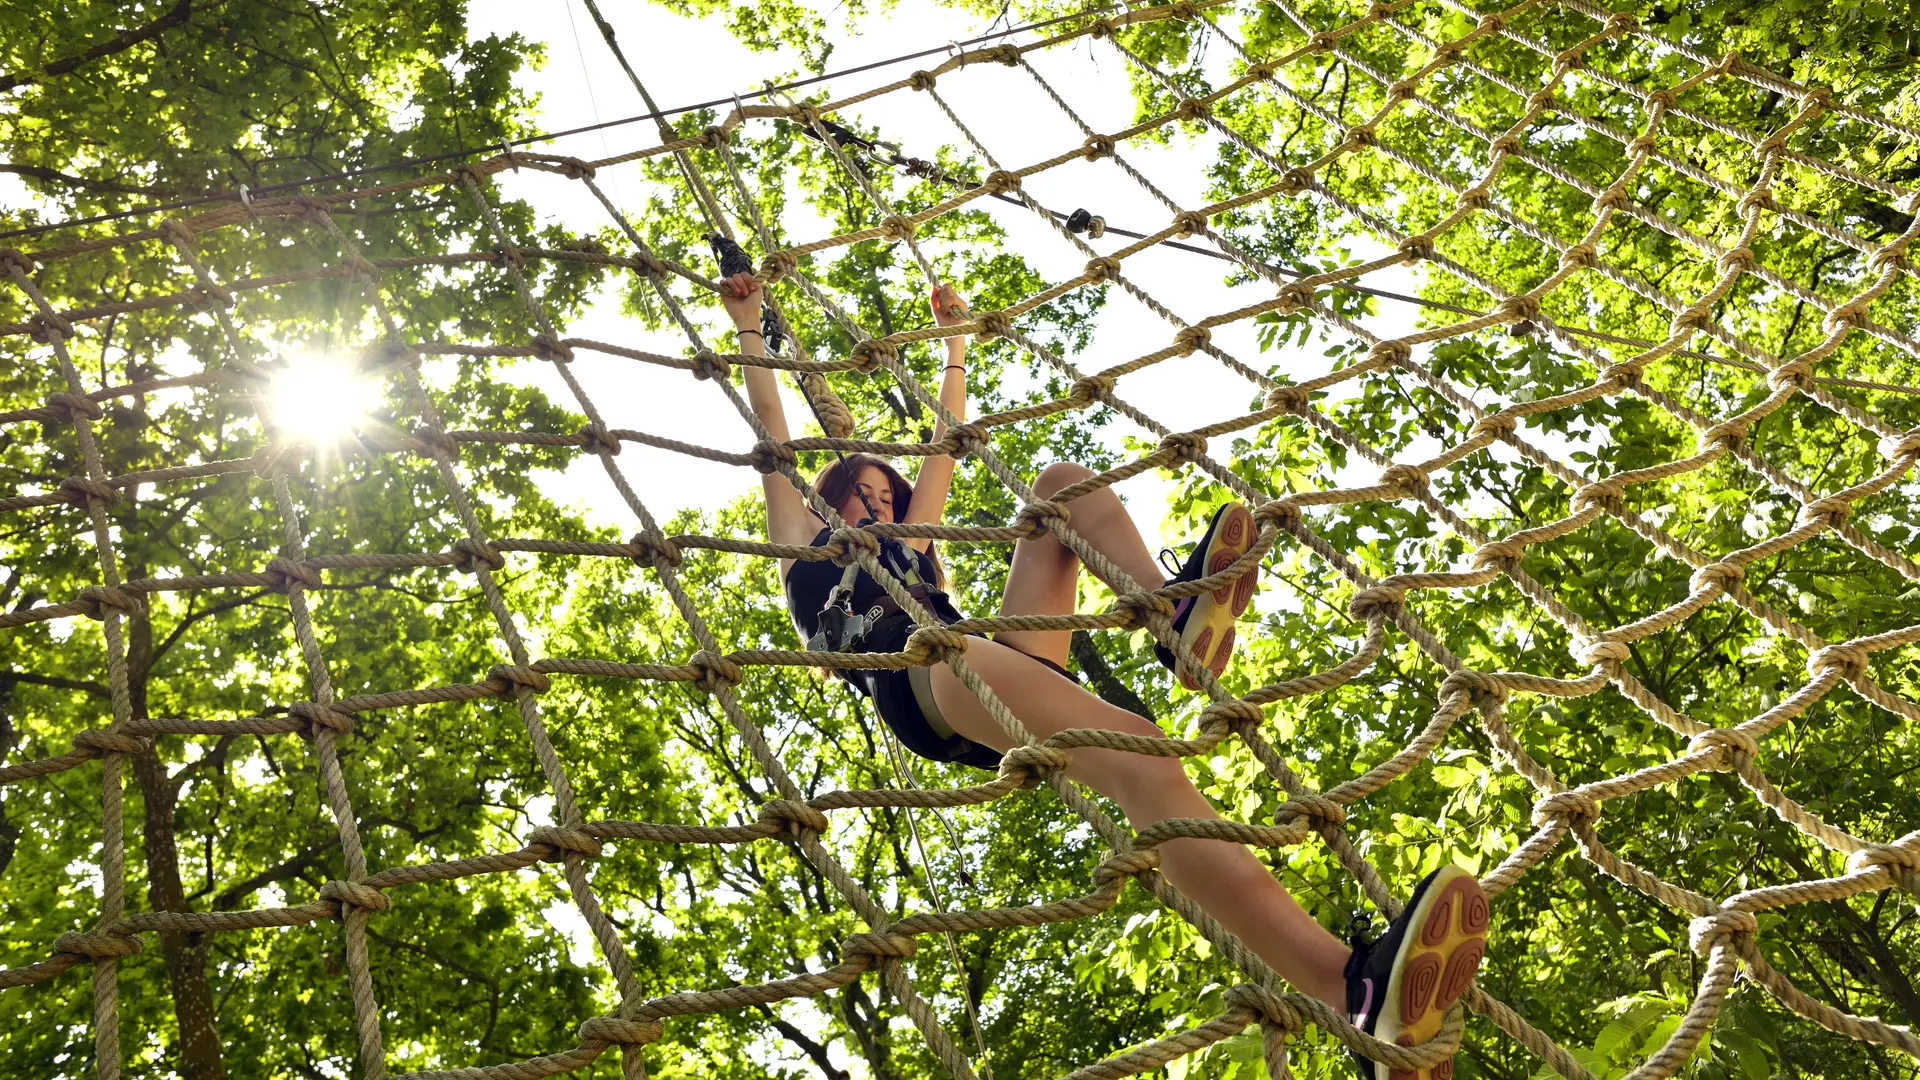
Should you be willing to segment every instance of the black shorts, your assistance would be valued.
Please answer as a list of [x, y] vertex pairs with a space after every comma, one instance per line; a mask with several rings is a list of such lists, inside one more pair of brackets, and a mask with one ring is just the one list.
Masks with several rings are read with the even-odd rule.
[[[921, 757], [938, 762], [955, 762], [987, 770], [997, 770], [1002, 752], [954, 733], [933, 704], [928, 667], [918, 667], [901, 670], [849, 669], [838, 673], [873, 700], [877, 713], [908, 750]], [[915, 626], [907, 616], [897, 614], [883, 620], [866, 634], [864, 652], [902, 652]], [[1040, 657], [1033, 659], [1077, 682], [1071, 673]]]

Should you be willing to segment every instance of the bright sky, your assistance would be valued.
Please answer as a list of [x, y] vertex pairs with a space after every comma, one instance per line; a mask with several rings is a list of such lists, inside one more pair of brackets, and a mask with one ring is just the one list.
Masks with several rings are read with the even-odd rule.
[[[569, 0], [565, 19], [552, 6], [481, 0], [469, 9], [472, 34], [516, 32], [548, 47], [546, 68], [523, 74], [523, 86], [539, 96], [539, 128], [561, 130], [647, 111], [578, 0]], [[756, 54], [739, 45], [718, 20], [686, 20], [652, 4], [606, 5], [623, 49], [661, 107], [721, 98], [788, 76], [798, 59], [793, 53]], [[718, 390], [681, 372], [582, 352], [573, 368], [612, 425], [738, 451], [750, 445], [751, 433]], [[1005, 167], [1016, 168], [1080, 144], [1084, 136], [1029, 77], [997, 64], [942, 75], [938, 89]], [[1236, 414], [1251, 398], [1251, 386], [1198, 353], [1123, 378], [1118, 393], [1178, 431]], [[753, 488], [759, 477], [750, 471], [629, 445], [620, 462], [649, 508], [662, 517], [681, 506], [716, 507]], [[1116, 226], [1151, 233], [1171, 215], [1111, 162], [1070, 164], [1028, 180], [1026, 189], [1043, 204], [1063, 211], [1084, 206]], [[1226, 287], [1224, 262], [1170, 250], [1144, 253], [1126, 261], [1127, 274], [1185, 318], [1194, 320], [1271, 296], [1266, 284]], [[1097, 131], [1121, 129], [1133, 120], [1125, 63], [1107, 45], [1086, 41], [1029, 57]], [[839, 70], [989, 32], [985, 19], [910, 0], [888, 16], [866, 20], [858, 37], [832, 32], [837, 45], [829, 67]], [[964, 139], [927, 96], [907, 91], [884, 96], [850, 111], [913, 156], [932, 158], [940, 145], [964, 145]], [[1114, 288], [1090, 349], [1068, 359], [1090, 372], [1170, 342], [1175, 328]], [[1214, 140], [1178, 140], [1168, 148], [1123, 147], [1126, 157], [1183, 206], [1201, 206], [1206, 168], [1216, 155]], [[583, 231], [606, 224], [604, 212], [578, 183], [532, 171], [499, 175], [507, 194], [528, 199], [549, 219]], [[1078, 275], [1086, 258], [1022, 207], [981, 201], [1008, 228], [1010, 244], [1052, 281]], [[685, 353], [683, 335], [649, 333], [608, 297], [567, 328], [567, 333], [660, 352]], [[628, 529], [633, 522], [596, 461], [582, 456], [555, 491], [596, 520]], [[546, 144], [553, 151], [596, 159], [656, 142], [649, 124], [635, 124]], [[1120, 487], [1150, 543], [1158, 542], [1167, 483], [1149, 474]], [[838, 97], [938, 64], [937, 56], [848, 77], [832, 84]], [[623, 207], [639, 207], [646, 193], [635, 164], [601, 172], [601, 183]], [[1250, 322], [1216, 330], [1215, 342], [1257, 368], [1272, 361], [1255, 347]], [[1328, 362], [1316, 347], [1284, 360], [1296, 380], [1323, 373]], [[1398, 335], [1411, 329], [1413, 312], [1387, 303], [1375, 332]], [[526, 375], [561, 401], [571, 400], [558, 378], [535, 364]], [[1369, 284], [1411, 292], [1418, 286], [1410, 273], [1369, 276]], [[1109, 428], [1111, 441], [1143, 432], [1123, 420]], [[794, 229], [797, 236], [827, 236], [825, 224]], [[1108, 236], [1093, 246], [1110, 252], [1127, 241]], [[1214, 63], [1224, 65], [1228, 49], [1209, 50]], [[806, 415], [797, 399], [789, 401], [789, 416]]]

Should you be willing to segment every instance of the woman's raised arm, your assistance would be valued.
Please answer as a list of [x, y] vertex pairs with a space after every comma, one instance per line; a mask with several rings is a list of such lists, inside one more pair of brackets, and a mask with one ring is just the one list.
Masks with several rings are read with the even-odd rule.
[[[950, 456], [938, 455], [924, 459], [914, 481], [914, 492], [910, 507], [903, 520], [909, 523], [930, 524], [942, 521], [957, 461]], [[940, 382], [939, 401], [955, 418], [963, 422], [967, 419], [966, 361], [967, 339], [962, 335], [946, 339], [946, 361]], [[967, 304], [950, 285], [940, 285], [930, 296], [935, 323], [944, 326], [954, 325], [971, 319]], [[935, 442], [945, 436], [948, 426], [942, 417], [937, 423], [934, 434]], [[905, 543], [922, 552], [930, 546], [931, 540], [912, 539]]]
[[[809, 544], [820, 526], [786, 476], [776, 472], [763, 475], [769, 539], [778, 544], [803, 545]], [[739, 353], [750, 356], [765, 356], [765, 346], [759, 329], [762, 298], [761, 285], [747, 272], [720, 281], [721, 302], [735, 325]], [[744, 374], [749, 404], [775, 442], [787, 442], [791, 436], [775, 373], [769, 368], [746, 365]]]

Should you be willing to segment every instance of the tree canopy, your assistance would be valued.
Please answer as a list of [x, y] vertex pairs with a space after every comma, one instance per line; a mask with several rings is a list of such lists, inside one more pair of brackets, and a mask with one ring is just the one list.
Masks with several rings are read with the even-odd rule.
[[[0, 231], [425, 157], [526, 133], [529, 101], [514, 76], [544, 58], [519, 38], [469, 40], [462, 4], [183, 2], [140, 6], [20, 5], [0, 10], [0, 159], [45, 205], [0, 211]], [[617, 998], [603, 962], [581, 945], [563, 876], [544, 867], [399, 889], [368, 931], [388, 1069], [459, 1068], [551, 1054]], [[1217, 1015], [1237, 974], [1193, 928], [1131, 887], [1112, 913], [1048, 927], [958, 935], [907, 964], [946, 1024], [972, 1046], [971, 999], [995, 1077], [1057, 1075]], [[128, 761], [129, 909], [227, 912], [302, 902], [343, 873], [339, 842], [309, 745], [285, 735], [162, 736]], [[121, 1039], [131, 1076], [361, 1076], [340, 930], [320, 925], [179, 935], [119, 962]], [[1486, 166], [1488, 144], [1595, 19], [1548, 7], [1511, 24], [1551, 48], [1481, 47], [1422, 90], [1466, 123], [1405, 107], [1317, 175], [1318, 189], [1230, 210], [1214, 226], [1260, 261], [1323, 272], [1445, 217]], [[1609, 1080], [1672, 1033], [1701, 976], [1684, 920], [1563, 849], [1501, 896], [1483, 985]], [[755, 983], [830, 967], [856, 920], [791, 843], [616, 844], [590, 870], [648, 996]], [[413, 865], [512, 849], [554, 814], [549, 786], [510, 698], [370, 709], [337, 744], [371, 866]], [[430, 457], [382, 444], [413, 424], [365, 287], [342, 274], [243, 291], [233, 313], [257, 359], [356, 350], [391, 402], [341, 448], [287, 465], [313, 554], [445, 552], [466, 536]], [[709, 695], [688, 683], [556, 678], [540, 709], [589, 819], [746, 824], [773, 792]], [[1045, 789], [910, 822], [891, 809], [835, 814], [831, 850], [893, 917], [928, 908], [930, 872], [951, 907], [980, 908], [1080, 895], [1105, 846]], [[1664, 340], [1672, 315], [1652, 297], [1702, 295], [1720, 270], [1660, 220], [1723, 243], [1743, 228], [1736, 194], [1754, 180], [1752, 145], [1679, 116], [1598, 248], [1614, 270], [1548, 296], [1540, 317], [1642, 342]], [[311, 695], [283, 589], [247, 586], [152, 592], [126, 621], [133, 716], [215, 719], [277, 714]], [[505, 656], [475, 579], [438, 565], [332, 571], [307, 594], [339, 696], [476, 682]], [[1315, 159], [1388, 101], [1393, 76], [1473, 25], [1463, 10], [1435, 2], [1274, 71], [1296, 100], [1253, 86], [1212, 106], [1225, 126], [1207, 197], [1222, 200], [1281, 179], [1249, 144], [1290, 165]], [[675, 1019], [646, 1056], [659, 1076], [895, 1078], [941, 1071], [880, 979], [799, 1001]], [[1716, 557], [1792, 529], [1801, 505], [1751, 460], [1823, 495], [1886, 467], [1857, 422], [1801, 397], [1745, 431], [1741, 456], [1627, 491], [1623, 502], [1664, 531]], [[1916, 124], [1914, 19], [1896, 7], [1727, 3], [1636, 11], [1653, 34], [1715, 58], [1730, 50], [1865, 110]], [[1729, 774], [1714, 771], [1607, 804], [1599, 832], [1618, 856], [1711, 897], [1842, 872], [1844, 860], [1774, 816]], [[1350, 807], [1348, 835], [1394, 885], [1450, 857], [1484, 874], [1528, 837], [1535, 794], [1481, 729], [1462, 721], [1423, 769]], [[1, 966], [24, 966], [97, 917], [101, 826], [98, 764], [0, 786]], [[1791, 798], [1834, 825], [1882, 843], [1914, 830], [1914, 725], [1843, 689], [1760, 743], [1757, 763]], [[1755, 601], [1836, 642], [1913, 623], [1919, 502], [1913, 477], [1860, 505], [1850, 524], [1896, 562], [1826, 535], [1748, 567], [1742, 586]], [[1717, 420], [1753, 407], [1770, 391], [1730, 345], [1702, 337], [1644, 369], [1645, 393], [1595, 397], [1518, 429], [1596, 476], [1688, 457], [1696, 432], [1653, 396]], [[640, 565], [613, 559], [515, 553], [495, 580], [542, 655], [680, 664], [690, 650], [681, 614]], [[1594, 219], [1593, 192], [1522, 162], [1499, 175], [1488, 213], [1445, 233], [1421, 285], [1422, 326], [1446, 326], [1544, 280]], [[1886, 891], [1767, 914], [1761, 948], [1808, 993], [1849, 1012], [1920, 1024], [1920, 928], [1911, 895]], [[286, 528], [262, 478], [233, 472], [126, 487], [109, 511], [126, 579], [253, 572], [281, 549]], [[1802, 686], [1806, 649], [1724, 599], [1632, 647], [1622, 667], [1659, 700], [1714, 728], [1748, 721]], [[1343, 688], [1272, 705], [1267, 737], [1315, 790], [1354, 779], [1428, 725], [1444, 672], [1402, 635]], [[0, 631], [0, 766], [50, 757], [112, 719], [98, 624], [50, 619]], [[736, 691], [808, 794], [902, 783], [867, 702], [817, 671], [759, 667]], [[1229, 33], [1255, 57], [1276, 56], [1368, 12], [1357, 2], [1225, 8], [1120, 30], [1141, 118], [1209, 90]], [[712, 178], [739, 167], [778, 245], [871, 227], [877, 212], [816, 137], [777, 119], [689, 153]], [[1227, 684], [1236, 692], [1341, 663], [1367, 631], [1346, 609], [1353, 585], [1306, 547], [1283, 544], [1264, 566], [1268, 594]], [[240, 392], [218, 383], [115, 394], [97, 423], [109, 474], [246, 459], [269, 442]], [[1524, 553], [1518, 566], [1593, 627], [1619, 627], [1687, 596], [1692, 568], [1606, 517]], [[1682, 1075], [1710, 1080], [1912, 1075], [1900, 1054], [1825, 1032], [1744, 983]], [[1569, 699], [1514, 695], [1504, 719], [1526, 749], [1571, 785], [1669, 762], [1687, 743], [1616, 692]], [[411, 340], [525, 347], [535, 330], [498, 258], [382, 268], [380, 287]], [[1472, 668], [1578, 677], [1563, 627], [1504, 577], [1482, 587], [1412, 593], [1407, 606]], [[1420, 361], [1491, 407], [1564, 395], [1639, 349], [1597, 339], [1587, 357], [1544, 335], [1495, 329], [1432, 346]], [[191, 377], [218, 365], [227, 343], [204, 311], [159, 305], [77, 322], [71, 347], [91, 390]], [[544, 492], [579, 446], [462, 442], [459, 474], [490, 537], [619, 542]], [[1408, 461], [1465, 436], [1473, 416], [1423, 381], [1383, 370], [1313, 398], [1313, 407], [1389, 459]], [[73, 597], [100, 572], [79, 508], [55, 504], [0, 514], [0, 606], [17, 613]], [[494, 244], [458, 185], [389, 191], [333, 212], [370, 260], [486, 253]], [[1460, 568], [1472, 545], [1416, 501], [1367, 501], [1314, 510], [1312, 528], [1372, 576]], [[1645, 102], [1602, 79], [1570, 80], [1526, 138], [1567, 175], [1602, 188], [1625, 169]], [[586, 417], [503, 373], [524, 359], [429, 355], [420, 374], [448, 429], [573, 433]], [[1484, 451], [1432, 475], [1431, 494], [1492, 537], [1562, 518], [1570, 488], [1540, 460]], [[92, 989], [72, 974], [0, 995], [6, 1076], [90, 1074]], [[1052, 284], [1008, 241], [1000, 210], [977, 203], [926, 222], [917, 236], [978, 311], [1003, 308]], [[770, 560], [699, 550], [678, 571], [724, 649], [786, 647], [793, 636]], [[58, 309], [124, 305], [193, 288], [194, 277], [159, 238], [46, 260], [33, 278]], [[880, 237], [811, 256], [808, 271], [860, 325], [883, 334], [928, 322], [918, 273], [899, 242]], [[1291, 414], [1214, 446], [1241, 479], [1270, 496], [1351, 485], [1363, 455]], [[1100, 694], [1188, 735], [1205, 700], [1175, 688], [1138, 632], [1077, 635], [1073, 665]], [[1879, 190], [1790, 163], [1774, 188], [1780, 205], [1838, 235], [1878, 245], [1911, 230], [1913, 208]], [[344, 253], [312, 222], [281, 218], [203, 232], [200, 256], [227, 283], [340, 264]], [[1069, 458], [1103, 468], [1153, 444], [1105, 438], [1112, 413], [1094, 408], [993, 429], [993, 451], [1019, 470]], [[1750, 245], [1773, 274], [1837, 304], [1877, 276], [1856, 247], [1782, 220]], [[1815, 304], [1750, 275], [1715, 310], [1726, 333], [1788, 360], [1826, 337]], [[673, 326], [634, 268], [549, 258], [526, 263], [538, 301], [563, 320], [609, 292], [648, 330]], [[712, 274], [702, 222], [671, 157], [649, 158], [645, 203], [626, 209], [654, 255]], [[1362, 358], [1366, 342], [1303, 308], [1262, 316], [1260, 367], [1291, 382]], [[1920, 147], [1853, 122], [1803, 126], [1790, 148], [1904, 191], [1920, 180]], [[724, 11], [741, 40], [828, 67], [832, 20], [870, 16], [773, 2]], [[14, 421], [0, 443], [5, 491], [39, 495], [82, 472], [70, 426]], [[1003, 339], [978, 345], [970, 387], [979, 413], [1062, 396], [1068, 381]], [[1270, 823], [1286, 795], [1231, 742], [1188, 770], [1229, 817]], [[1267, 855], [1290, 891], [1336, 931], [1364, 899], [1322, 844]], [[864, 436], [922, 441], [933, 419], [886, 378], [832, 379]], [[1021, 331], [1069, 358], [1085, 351], [1118, 288], [1072, 290], [1020, 318]], [[904, 213], [934, 205], [991, 167], [959, 143], [917, 171], [868, 169]], [[1794, 99], [1718, 80], [1679, 97], [1684, 109], [1763, 135], [1794, 117]], [[1814, 372], [1870, 384], [1920, 385], [1914, 353], [1857, 333]], [[66, 387], [41, 347], [16, 334], [0, 377], [0, 409], [35, 410]], [[943, 549], [962, 611], [995, 609], [1009, 546], [948, 544]], [[505, 230], [529, 248], [631, 255], [619, 229], [573, 236], [504, 201]], [[1673, 85], [1700, 67], [1683, 56], [1625, 47], [1590, 54], [1593, 67], [1633, 86]], [[983, 469], [960, 469], [948, 521], [1002, 526], [1019, 503]], [[1522, 1080], [1539, 1066], [1475, 1020], [1456, 1076]], [[666, 532], [761, 537], [757, 499], [671, 515]], [[1169, 1066], [1172, 1077], [1259, 1075], [1256, 1033]], [[845, 356], [854, 342], [820, 307], [778, 293], [811, 356]], [[1831, 391], [1903, 431], [1920, 425], [1920, 396], [1837, 384]], [[1167, 512], [1196, 531], [1227, 492], [1187, 470]], [[1302, 1078], [1346, 1076], [1345, 1053], [1310, 1027], [1291, 1063]], [[1892, 695], [1920, 699], [1920, 654], [1879, 653], [1871, 674]], [[1914, 333], [1915, 282], [1905, 273], [1870, 311], [1895, 334]], [[1313, 299], [1361, 320], [1387, 301], [1335, 285]], [[108, 221], [33, 238], [51, 247], [126, 231]], [[979, 774], [914, 761], [920, 784], [958, 787]], [[984, 15], [1048, 18], [1072, 6], [974, 6]], [[0, 323], [25, 322], [32, 308], [0, 288]], [[902, 359], [928, 381], [941, 361], [922, 349]], [[719, 118], [695, 111], [672, 120], [689, 137]], [[718, 310], [680, 283], [697, 317]], [[1089, 582], [1083, 611], [1113, 600]], [[618, 1075], [612, 1054], [581, 1075]]]

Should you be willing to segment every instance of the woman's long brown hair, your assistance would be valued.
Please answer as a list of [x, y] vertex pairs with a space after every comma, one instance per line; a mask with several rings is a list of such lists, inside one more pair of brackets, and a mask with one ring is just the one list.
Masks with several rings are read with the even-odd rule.
[[[913, 499], [914, 487], [885, 459], [865, 454], [855, 453], [838, 457], [817, 474], [813, 482], [814, 488], [828, 505], [837, 508], [844, 506], [849, 499], [858, 500], [856, 485], [859, 476], [869, 467], [876, 469], [886, 478], [891, 490], [893, 519], [897, 522], [905, 517]], [[944, 566], [938, 555], [935, 544], [930, 542], [927, 551], [935, 569], [934, 587], [945, 589]], [[856, 514], [853, 524], [862, 515]]]

